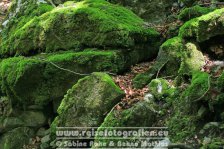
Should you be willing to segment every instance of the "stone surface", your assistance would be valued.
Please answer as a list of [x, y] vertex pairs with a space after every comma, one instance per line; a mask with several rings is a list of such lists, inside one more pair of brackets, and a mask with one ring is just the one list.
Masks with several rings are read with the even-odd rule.
[[19, 149], [23, 148], [23, 146], [29, 143], [30, 138], [34, 136], [34, 131], [31, 129], [27, 127], [20, 127], [15, 129], [14, 129], [6, 133], [0, 137], [0, 148], [3, 149]]

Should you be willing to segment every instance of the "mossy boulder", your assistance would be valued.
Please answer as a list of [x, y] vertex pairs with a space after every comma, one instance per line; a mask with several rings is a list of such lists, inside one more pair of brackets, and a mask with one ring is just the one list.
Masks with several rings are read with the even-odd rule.
[[130, 53], [115, 51], [107, 50], [109, 51], [96, 51], [92, 49], [81, 52], [62, 52], [50, 54], [43, 54], [31, 57], [17, 57], [5, 59], [0, 63], [1, 84], [2, 92], [10, 97], [10, 100], [13, 106], [20, 105], [19, 108], [26, 107], [30, 105], [35, 105], [46, 106], [52, 101], [57, 99], [61, 100], [68, 89], [72, 87], [79, 79], [95, 71], [101, 71], [117, 73], [122, 72], [133, 64], [137, 62], [139, 58], [135, 53], [136, 59], [131, 59]]
[[29, 143], [30, 137], [31, 139], [34, 135], [34, 130], [31, 129], [27, 127], [21, 127], [14, 129], [6, 133], [0, 137], [0, 148], [3, 149], [19, 149], [23, 148], [23, 146]]
[[168, 40], [161, 45], [155, 64], [149, 69], [149, 71], [143, 74], [137, 76], [134, 80], [134, 86], [139, 87], [143, 87], [143, 85], [145, 85], [149, 83], [148, 81], [152, 80], [154, 77], [163, 76], [175, 76], [173, 77], [180, 75], [191, 75], [193, 71], [200, 70], [205, 64], [205, 60], [203, 55], [200, 50], [199, 46], [195, 43], [191, 42], [187, 42], [181, 38], [179, 37], [175, 37], [173, 38]]
[[[153, 102], [149, 100], [145, 101], [141, 101], [135, 104], [130, 108], [129, 109], [117, 110], [115, 109], [110, 112], [106, 117], [101, 125], [97, 130], [98, 132], [103, 131], [131, 131], [134, 129], [130, 129], [132, 127], [136, 128], [141, 127], [151, 127], [155, 123], [158, 112], [158, 106]], [[99, 135], [95, 137], [94, 146], [93, 148], [97, 148], [101, 146], [102, 143], [105, 147], [110, 147], [110, 141], [112, 141], [114, 145], [115, 148], [119, 146], [117, 142], [124, 142], [128, 141], [129, 142], [136, 143], [140, 141], [138, 137], [139, 136], [131, 136], [133, 135], [127, 136], [129, 137], [125, 139], [121, 137], [115, 136], [105, 136], [103, 137]], [[129, 127], [129, 128], [128, 130], [127, 127]]]
[[124, 97], [124, 93], [114, 82], [112, 78], [108, 75], [104, 73], [99, 72], [95, 72], [88, 76], [79, 80], [67, 93], [61, 103], [58, 109], [58, 116], [56, 117], [51, 125], [51, 131], [50, 135], [51, 141], [55, 140], [56, 131], [57, 131], [56, 127], [82, 127], [82, 129], [86, 130], [90, 127], [99, 127], [103, 121], [105, 117], [105, 113], [107, 113]]
[[212, 12], [197, 18], [191, 20], [187, 22], [180, 28], [179, 35], [180, 36], [186, 39], [187, 39], [191, 38], [196, 39], [197, 42], [202, 42], [208, 40], [213, 37], [224, 34], [223, 27], [224, 29], [224, 9], [222, 8], [223, 9], [218, 9]]
[[181, 11], [179, 15], [179, 19], [183, 21], [188, 21], [194, 18], [199, 17], [203, 15], [208, 14], [210, 12], [214, 11], [214, 9], [213, 8], [203, 7], [202, 7], [198, 5], [188, 8], [186, 8]]
[[154, 46], [159, 37], [159, 33], [153, 29], [144, 27], [144, 21], [137, 16], [132, 12], [120, 6], [111, 4], [103, 0], [85, 0], [80, 2], [67, 2], [38, 17], [34, 17], [18, 29], [12, 34], [9, 35], [2, 39], [1, 50], [1, 55], [4, 56], [19, 54], [20, 55], [29, 55], [42, 52], [52, 52], [62, 50], [82, 50], [86, 47], [103, 48], [108, 47], [112, 48], [133, 49], [142, 49], [141, 53], [149, 53], [150, 57], [156, 56], [157, 51]]
[[97, 127], [102, 123], [104, 118], [104, 114], [110, 111], [114, 105], [118, 103], [124, 95], [124, 93], [114, 82], [110, 76], [104, 73], [93, 73], [93, 74], [84, 78], [79, 80], [77, 84], [72, 87], [65, 96], [60, 105], [58, 109], [58, 113], [59, 115], [57, 119], [58, 126], [77, 127]]
[[[205, 61], [203, 55], [200, 51], [200, 50], [199, 46], [195, 43], [190, 42], [186, 42], [182, 39], [179, 37], [175, 37], [175, 38], [167, 40], [161, 47], [160, 52], [159, 52], [155, 66], [154, 66], [158, 72], [159, 70], [166, 75], [170, 75], [187, 74], [191, 74], [193, 71], [200, 70], [205, 63]], [[164, 68], [164, 73], [163, 71]]]

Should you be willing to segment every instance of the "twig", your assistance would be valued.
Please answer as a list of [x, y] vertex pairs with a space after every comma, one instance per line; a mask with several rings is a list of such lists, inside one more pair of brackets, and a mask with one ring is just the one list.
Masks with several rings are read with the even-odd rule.
[[166, 65], [169, 60], [168, 58], [165, 63], [164, 62], [160, 68], [159, 68], [157, 72], [156, 79], [157, 79], [160, 72], [162, 68]]
[[[90, 73], [88, 74], [84, 73], [80, 73], [73, 71], [69, 69], [63, 68], [54, 63], [43, 58], [40, 58], [38, 59], [46, 62], [49, 63], [55, 67], [61, 70], [66, 71], [72, 73], [76, 75], [84, 76], [88, 76], [92, 74]], [[103, 73], [106, 73], [111, 75], [116, 76], [117, 74], [109, 72], [104, 71]]]
[[48, 61], [42, 58], [42, 60], [40, 57], [39, 59], [49, 63], [59, 69], [70, 72], [74, 74], [82, 76], [87, 76], [91, 74], [87, 74], [75, 72], [71, 70], [63, 68], [50, 61]]

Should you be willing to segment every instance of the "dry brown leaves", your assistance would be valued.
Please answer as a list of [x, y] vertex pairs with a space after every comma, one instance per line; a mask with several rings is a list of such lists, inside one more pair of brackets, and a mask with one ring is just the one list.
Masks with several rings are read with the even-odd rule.
[[205, 63], [206, 63], [204, 67], [203, 66], [202, 71], [206, 72], [210, 74], [214, 77], [219, 77], [222, 73], [224, 70], [224, 61], [216, 61], [212, 60], [207, 56], [209, 55], [204, 55], [205, 59]]
[[6, 13], [9, 7], [11, 2], [9, 1], [11, 0], [2, 0], [4, 1], [0, 2], [0, 13], [2, 14]]
[[133, 79], [137, 74], [146, 72], [152, 65], [155, 62], [143, 62], [145, 63], [141, 63], [134, 66], [132, 66], [131, 71], [123, 75], [119, 75], [114, 77], [114, 79], [117, 85], [125, 92], [125, 96], [120, 104], [116, 106], [116, 109], [119, 110], [125, 109], [131, 107], [131, 105], [132, 105], [140, 100], [143, 100], [144, 98], [145, 93], [149, 92], [147, 87], [145, 87], [141, 89], [135, 89], [133, 86], [132, 81]]

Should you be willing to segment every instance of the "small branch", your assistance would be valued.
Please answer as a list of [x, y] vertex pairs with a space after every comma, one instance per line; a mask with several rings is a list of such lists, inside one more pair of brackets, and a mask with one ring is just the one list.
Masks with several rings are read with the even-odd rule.
[[169, 60], [168, 58], [167, 61], [163, 64], [162, 65], [158, 70], [157, 72], [156, 79], [157, 79], [162, 68], [166, 65]]
[[51, 1], [53, 0], [48, 0], [53, 7], [58, 7]]

